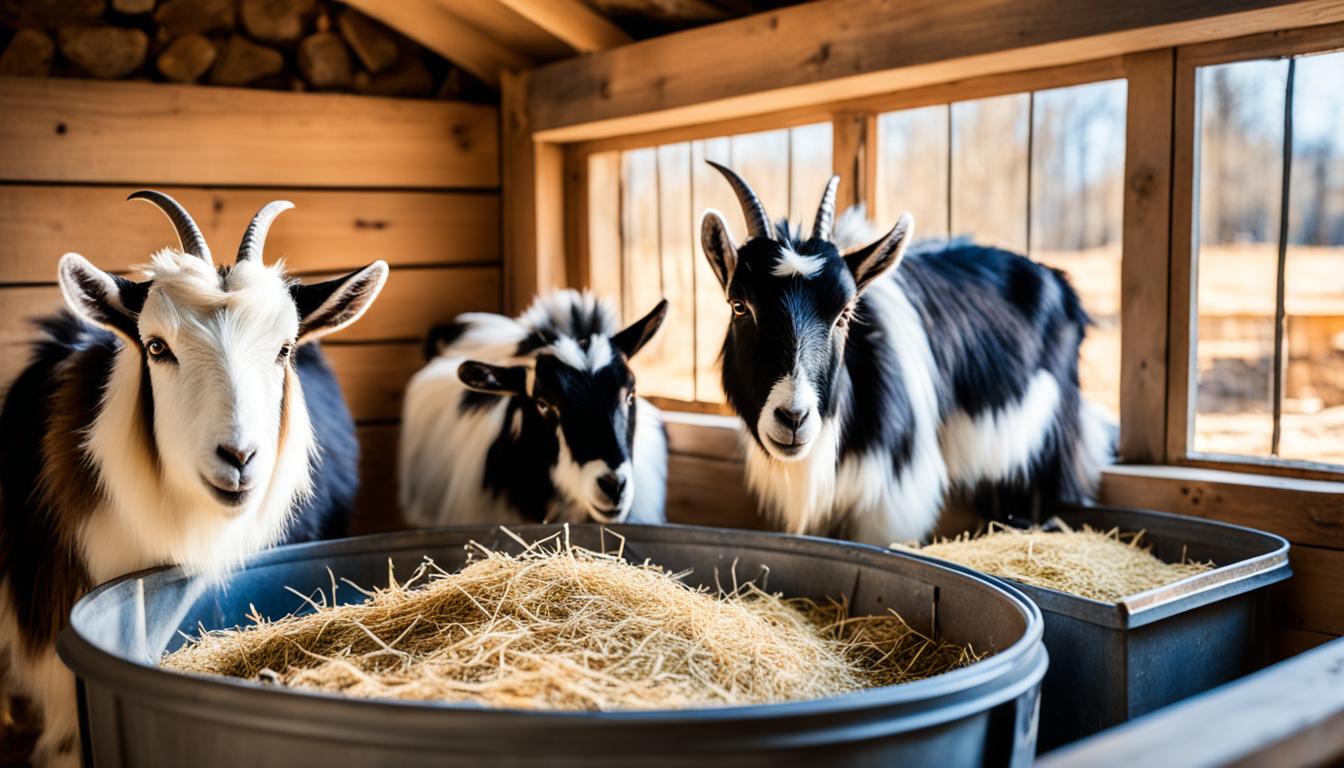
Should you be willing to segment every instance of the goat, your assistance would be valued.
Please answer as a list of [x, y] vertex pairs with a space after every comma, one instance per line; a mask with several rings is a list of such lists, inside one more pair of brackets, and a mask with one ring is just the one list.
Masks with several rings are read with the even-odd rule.
[[907, 250], [914, 222], [908, 213], [876, 241], [861, 211], [846, 213], [832, 237], [837, 176], [827, 184], [809, 238], [783, 221], [772, 228], [761, 201], [737, 173], [711, 162], [735, 190], [748, 225], [748, 240], [735, 246], [718, 211], [708, 210], [702, 218], [701, 245], [733, 311], [722, 349], [722, 381], [727, 400], [748, 431], [746, 481], [766, 513], [792, 532], [829, 533], [877, 545], [927, 538], [948, 501], [969, 503], [981, 516], [1039, 515], [1060, 501], [1090, 497], [1112, 441], [1104, 420], [1080, 399], [1077, 353], [1090, 319], [1064, 275], [1019, 255], [962, 241], [932, 243]]
[[52, 646], [75, 601], [96, 584], [151, 566], [174, 563], [213, 580], [251, 554], [278, 543], [337, 535], [345, 530], [357, 482], [357, 443], [338, 385], [314, 340], [357, 321], [380, 291], [389, 269], [380, 261], [331, 281], [305, 286], [287, 278], [282, 267], [260, 263], [265, 237], [274, 218], [293, 204], [277, 200], [260, 209], [246, 230], [234, 265], [216, 267], [199, 227], [176, 201], [160, 192], [140, 191], [129, 199], [148, 201], [168, 215], [181, 244], [152, 255], [141, 283], [105, 272], [73, 252], [59, 262], [58, 277], [68, 309], [40, 323], [44, 332], [30, 363], [8, 392], [0, 418], [0, 574], [0, 643], [8, 664], [7, 689], [31, 697], [44, 719], [34, 758], [45, 765], [79, 761], [74, 678], [56, 657]]
[[591, 294], [565, 290], [540, 297], [517, 319], [486, 313], [470, 313], [433, 332], [426, 352], [431, 361], [410, 381], [405, 398], [400, 456], [401, 502], [407, 521], [415, 525], [579, 521], [660, 523], [664, 518], [667, 453], [666, 439], [657, 408], [637, 395], [629, 360], [656, 334], [666, 315], [667, 301], [660, 302], [649, 314], [619, 332], [614, 310]]

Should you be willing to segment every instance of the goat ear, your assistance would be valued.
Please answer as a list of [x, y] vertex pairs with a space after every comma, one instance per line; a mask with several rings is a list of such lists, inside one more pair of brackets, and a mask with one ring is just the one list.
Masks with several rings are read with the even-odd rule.
[[737, 249], [722, 217], [715, 209], [709, 209], [703, 214], [701, 228], [701, 242], [707, 260], [726, 292], [737, 262]]
[[476, 361], [467, 360], [458, 367], [458, 376], [464, 385], [473, 391], [504, 395], [521, 395], [526, 393], [527, 373], [527, 366], [498, 366]]
[[650, 313], [621, 331], [612, 338], [612, 343], [628, 358], [633, 357], [657, 332], [665, 320], [668, 308], [668, 300], [662, 299]]
[[300, 318], [299, 342], [303, 343], [342, 329], [358, 320], [371, 305], [383, 287], [389, 271], [387, 263], [379, 260], [365, 267], [338, 278], [311, 285], [294, 284], [290, 290]]
[[844, 258], [853, 276], [860, 293], [874, 280], [897, 266], [903, 258], [913, 230], [913, 217], [908, 213], [904, 213], [890, 232], [874, 243], [845, 255]]
[[58, 270], [60, 288], [67, 305], [78, 316], [87, 322], [115, 331], [131, 342], [139, 344], [138, 317], [148, 295], [149, 282], [139, 283], [102, 271], [77, 253], [67, 253], [60, 260]]

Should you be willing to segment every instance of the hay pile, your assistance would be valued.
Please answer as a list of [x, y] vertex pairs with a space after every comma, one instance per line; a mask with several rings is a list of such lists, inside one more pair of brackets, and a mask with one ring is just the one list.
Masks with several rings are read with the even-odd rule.
[[849, 617], [844, 604], [781, 599], [747, 583], [715, 595], [688, 587], [675, 575], [651, 564], [629, 565], [617, 554], [592, 552], [553, 538], [513, 556], [474, 546], [472, 559], [462, 571], [448, 574], [427, 560], [409, 581], [372, 592], [365, 603], [336, 607], [314, 603], [315, 612], [266, 622], [253, 612], [248, 629], [207, 632], [162, 660], [165, 668], [234, 677], [362, 697], [475, 702], [506, 708], [581, 710], [664, 709], [743, 705], [817, 698], [934, 675], [977, 660], [972, 650], [922, 637], [896, 616]]
[[1036, 586], [1050, 588], [1101, 601], [1112, 602], [1212, 569], [1214, 563], [1190, 561], [1183, 557], [1179, 563], [1166, 563], [1156, 557], [1142, 541], [1144, 532], [1124, 533], [1116, 529], [1101, 531], [1086, 526], [1076, 531], [1056, 519], [1053, 523], [1060, 530], [1018, 529], [992, 522], [985, 533], [938, 541], [922, 547], [902, 547], [967, 566], [982, 572]]

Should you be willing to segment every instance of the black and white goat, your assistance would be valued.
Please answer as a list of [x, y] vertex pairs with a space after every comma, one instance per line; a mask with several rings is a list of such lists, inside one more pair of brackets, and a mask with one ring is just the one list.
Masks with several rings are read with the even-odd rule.
[[667, 456], [666, 439], [657, 409], [637, 394], [629, 360], [656, 334], [666, 315], [667, 303], [662, 301], [647, 315], [619, 332], [614, 310], [591, 294], [565, 290], [540, 297], [518, 318], [472, 312], [433, 332], [427, 351], [431, 361], [410, 381], [404, 402], [400, 456], [401, 502], [406, 521], [416, 525], [580, 521], [658, 523], [664, 520]]
[[200, 230], [181, 206], [161, 192], [139, 191], [130, 197], [155, 204], [174, 224], [182, 247], [153, 254], [142, 283], [106, 273], [76, 254], [66, 254], [59, 263], [59, 283], [69, 310], [41, 322], [46, 337], [35, 344], [33, 360], [9, 390], [0, 419], [0, 572], [0, 640], [8, 667], [7, 688], [33, 698], [44, 720], [35, 759], [47, 764], [78, 762], [74, 679], [54, 654], [53, 643], [74, 602], [92, 586], [126, 573], [161, 564], [179, 564], [208, 577], [219, 577], [254, 552], [277, 543], [337, 535], [345, 530], [357, 483], [357, 443], [339, 387], [314, 340], [358, 320], [380, 291], [389, 270], [381, 260], [339, 279], [307, 286], [288, 279], [281, 265], [263, 266], [262, 248], [269, 225], [291, 202], [270, 202], [251, 220], [233, 265], [216, 267]]
[[782, 222], [772, 229], [761, 201], [735, 172], [713, 163], [734, 188], [747, 220], [748, 240], [735, 246], [719, 213], [709, 210], [702, 219], [702, 245], [733, 312], [723, 348], [723, 384], [727, 400], [750, 432], [746, 479], [764, 510], [790, 531], [832, 534], [879, 545], [928, 537], [952, 495], [987, 517], [1042, 514], [1055, 502], [1088, 498], [1110, 451], [1110, 429], [1079, 394], [1077, 354], [1089, 320], [1066, 276], [1017, 254], [960, 241], [932, 243], [906, 251], [914, 223], [908, 213], [878, 239], [859, 210], [843, 216], [832, 237], [837, 176], [827, 185], [809, 238]]

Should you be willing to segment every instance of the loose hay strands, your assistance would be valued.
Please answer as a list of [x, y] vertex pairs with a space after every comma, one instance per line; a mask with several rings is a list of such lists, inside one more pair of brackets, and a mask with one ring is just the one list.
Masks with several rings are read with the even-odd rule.
[[521, 555], [508, 555], [473, 544], [471, 561], [458, 573], [448, 573], [426, 559], [409, 580], [370, 592], [365, 603], [334, 607], [312, 600], [313, 613], [267, 622], [253, 611], [251, 628], [208, 632], [162, 660], [165, 668], [241, 678], [362, 697], [475, 702], [505, 708], [579, 710], [666, 709], [745, 705], [818, 698], [928, 677], [978, 660], [973, 650], [922, 636], [897, 616], [851, 617], [843, 603], [780, 598], [748, 583], [716, 595], [684, 585], [680, 577], [652, 564], [630, 565], [618, 555], [589, 551], [555, 538], [553, 547], [533, 543]]
[[921, 547], [900, 547], [947, 560], [993, 575], [1036, 586], [1050, 588], [1106, 602], [1117, 602], [1127, 597], [1213, 569], [1214, 563], [1183, 560], [1178, 563], [1167, 563], [1157, 558], [1142, 541], [1145, 532], [1125, 533], [1118, 530], [1100, 531], [1087, 526], [1077, 531], [1055, 519], [1060, 530], [1018, 529], [993, 522], [985, 533], [978, 535], [965, 534]]

